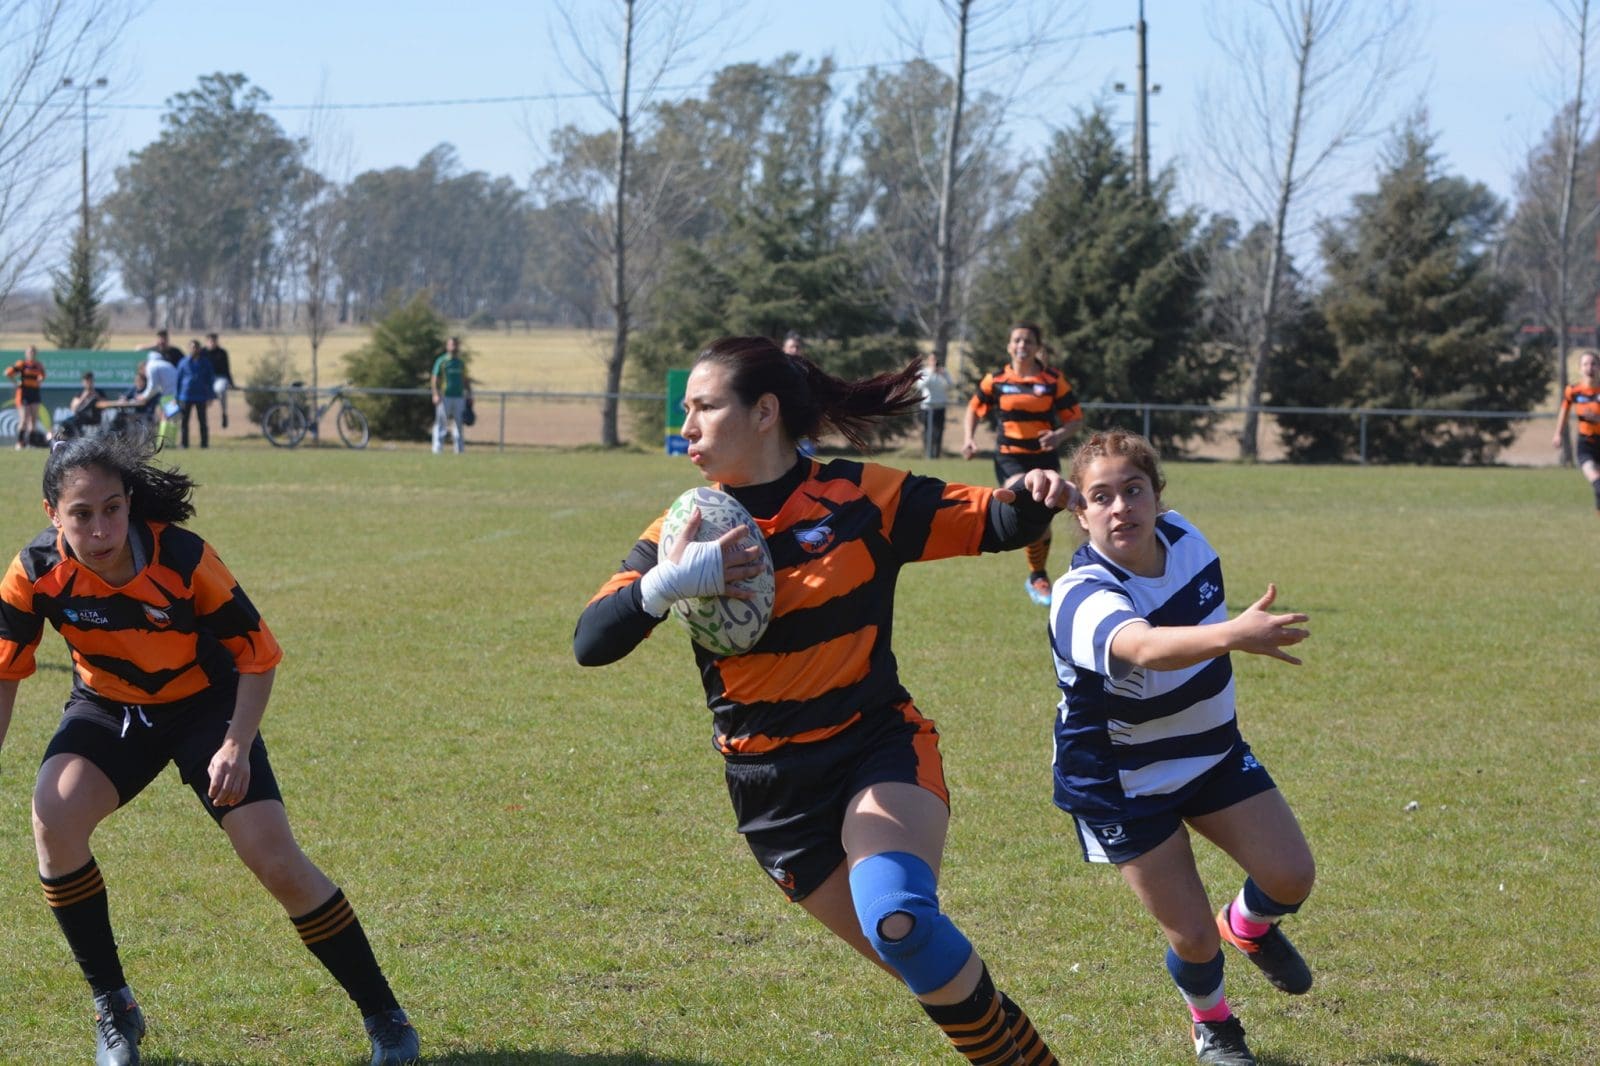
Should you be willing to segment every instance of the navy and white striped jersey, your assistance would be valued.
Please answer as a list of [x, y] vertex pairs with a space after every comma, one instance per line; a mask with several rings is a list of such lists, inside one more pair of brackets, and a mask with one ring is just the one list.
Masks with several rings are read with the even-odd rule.
[[1230, 658], [1226, 654], [1180, 670], [1155, 671], [1112, 660], [1109, 649], [1119, 629], [1140, 618], [1154, 626], [1191, 626], [1226, 621], [1227, 613], [1220, 559], [1198, 529], [1176, 512], [1168, 510], [1156, 522], [1156, 534], [1167, 548], [1165, 574], [1158, 578], [1141, 577], [1115, 566], [1086, 542], [1074, 555], [1071, 569], [1054, 584], [1049, 631], [1061, 697], [1055, 729], [1054, 800], [1060, 808], [1085, 817], [1139, 818], [1162, 811], [1181, 801], [1195, 780], [1222, 759], [1239, 738], [1235, 715], [1235, 692]]

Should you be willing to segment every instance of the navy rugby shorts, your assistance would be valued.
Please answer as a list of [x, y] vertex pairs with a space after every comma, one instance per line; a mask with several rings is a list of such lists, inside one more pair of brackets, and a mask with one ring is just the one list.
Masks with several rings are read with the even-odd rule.
[[1177, 832], [1185, 819], [1216, 812], [1277, 786], [1266, 769], [1255, 757], [1242, 737], [1220, 761], [1184, 790], [1182, 797], [1166, 810], [1142, 818], [1120, 821], [1110, 818], [1073, 816], [1085, 862], [1118, 864], [1132, 860], [1152, 850]]

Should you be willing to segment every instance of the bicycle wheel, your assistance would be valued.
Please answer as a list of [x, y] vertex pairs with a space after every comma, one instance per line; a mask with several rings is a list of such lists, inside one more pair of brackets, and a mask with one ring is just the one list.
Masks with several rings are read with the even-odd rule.
[[293, 448], [299, 444], [307, 432], [307, 423], [304, 412], [297, 405], [285, 402], [276, 404], [269, 408], [262, 417], [261, 426], [264, 437], [275, 447]]
[[370, 432], [368, 419], [359, 409], [346, 400], [341, 405], [336, 421], [337, 430], [341, 439], [347, 447], [354, 449], [364, 449], [369, 442]]

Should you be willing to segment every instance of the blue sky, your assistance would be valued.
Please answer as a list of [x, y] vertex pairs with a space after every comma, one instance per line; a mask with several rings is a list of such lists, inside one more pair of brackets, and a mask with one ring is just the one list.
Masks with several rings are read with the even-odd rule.
[[[274, 114], [290, 133], [300, 132], [313, 101], [351, 105], [565, 94], [576, 88], [553, 54], [550, 38], [555, 6], [547, 0], [366, 1], [285, 0], [269, 5], [150, 0], [119, 39], [119, 60], [91, 127], [91, 165], [103, 189], [111, 167], [157, 135], [162, 102], [210, 71], [240, 72], [273, 96]], [[1447, 167], [1508, 196], [1525, 150], [1549, 123], [1558, 89], [1544, 42], [1554, 32], [1555, 16], [1535, 0], [1417, 0], [1422, 52], [1393, 95], [1393, 114], [1426, 105]], [[522, 180], [538, 165], [545, 134], [561, 120], [596, 125], [596, 112], [579, 99], [503, 103], [336, 109], [337, 126], [350, 147], [353, 170], [411, 164], [441, 141], [455, 145], [464, 167]], [[893, 30], [893, 7], [928, 20], [931, 52], [946, 38], [928, 0], [801, 0], [746, 0], [672, 80], [691, 84], [726, 62], [771, 59], [789, 50], [811, 58], [830, 52], [843, 67], [894, 61], [909, 54]], [[1031, 89], [1017, 110], [1013, 150], [1037, 159], [1050, 131], [1103, 93], [1131, 128], [1132, 99], [1110, 93], [1111, 83], [1135, 81], [1135, 36], [1136, 0], [1085, 0], [1075, 18], [1056, 23], [1057, 42], [1019, 76]], [[1146, 0], [1150, 79], [1163, 87], [1151, 102], [1153, 160], [1178, 163], [1184, 198], [1213, 202], [1223, 196], [1194, 166], [1198, 92], [1205, 80], [1231, 76], [1206, 29], [1207, 0]], [[1333, 210], [1374, 170], [1374, 146], [1350, 157], [1355, 183], [1325, 206]], [[573, 0], [575, 5], [598, 8], [603, 0]], [[987, 79], [1011, 75], [990, 68]]]

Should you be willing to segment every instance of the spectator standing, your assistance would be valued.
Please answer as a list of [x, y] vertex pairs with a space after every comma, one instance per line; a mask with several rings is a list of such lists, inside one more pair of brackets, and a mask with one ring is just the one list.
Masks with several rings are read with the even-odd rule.
[[151, 348], [142, 369], [145, 377], [144, 388], [134, 395], [115, 402], [115, 406], [126, 408], [139, 408], [155, 412], [157, 447], [167, 445], [176, 434], [176, 427], [172, 418], [180, 409], [176, 401], [177, 369], [166, 361], [164, 354], [159, 348]]
[[202, 349], [213, 371], [213, 392], [219, 406], [221, 428], [228, 429], [228, 420], [226, 394], [232, 388], [230, 363], [228, 351], [220, 345], [218, 333], [212, 332], [206, 335], [207, 345]]
[[157, 331], [153, 350], [158, 351], [168, 364], [175, 367], [182, 361], [184, 354], [182, 350], [171, 344], [168, 331], [164, 328]]
[[179, 365], [177, 372], [176, 397], [181, 406], [180, 445], [187, 450], [189, 446], [189, 426], [191, 410], [196, 414], [199, 430], [199, 446], [203, 449], [209, 447], [208, 405], [213, 398], [214, 375], [211, 363], [205, 355], [198, 340], [191, 340], [188, 354]]
[[464, 452], [464, 436], [463, 413], [472, 395], [465, 364], [459, 353], [459, 338], [452, 336], [446, 341], [446, 351], [436, 358], [431, 371], [432, 398], [436, 411], [431, 450], [436, 454], [441, 453], [447, 421], [452, 424], [453, 450], [458, 454]]
[[37, 428], [41, 397], [40, 386], [46, 375], [45, 366], [37, 359], [37, 346], [29, 345], [25, 350], [23, 358], [17, 361], [5, 371], [7, 377], [16, 382], [15, 402], [19, 415], [16, 448], [20, 450], [29, 446], [33, 434]]
[[949, 375], [945, 368], [939, 364], [935, 355], [929, 352], [917, 379], [922, 393], [921, 413], [923, 421], [925, 458], [938, 459], [942, 452], [942, 443], [949, 395], [952, 383]]

